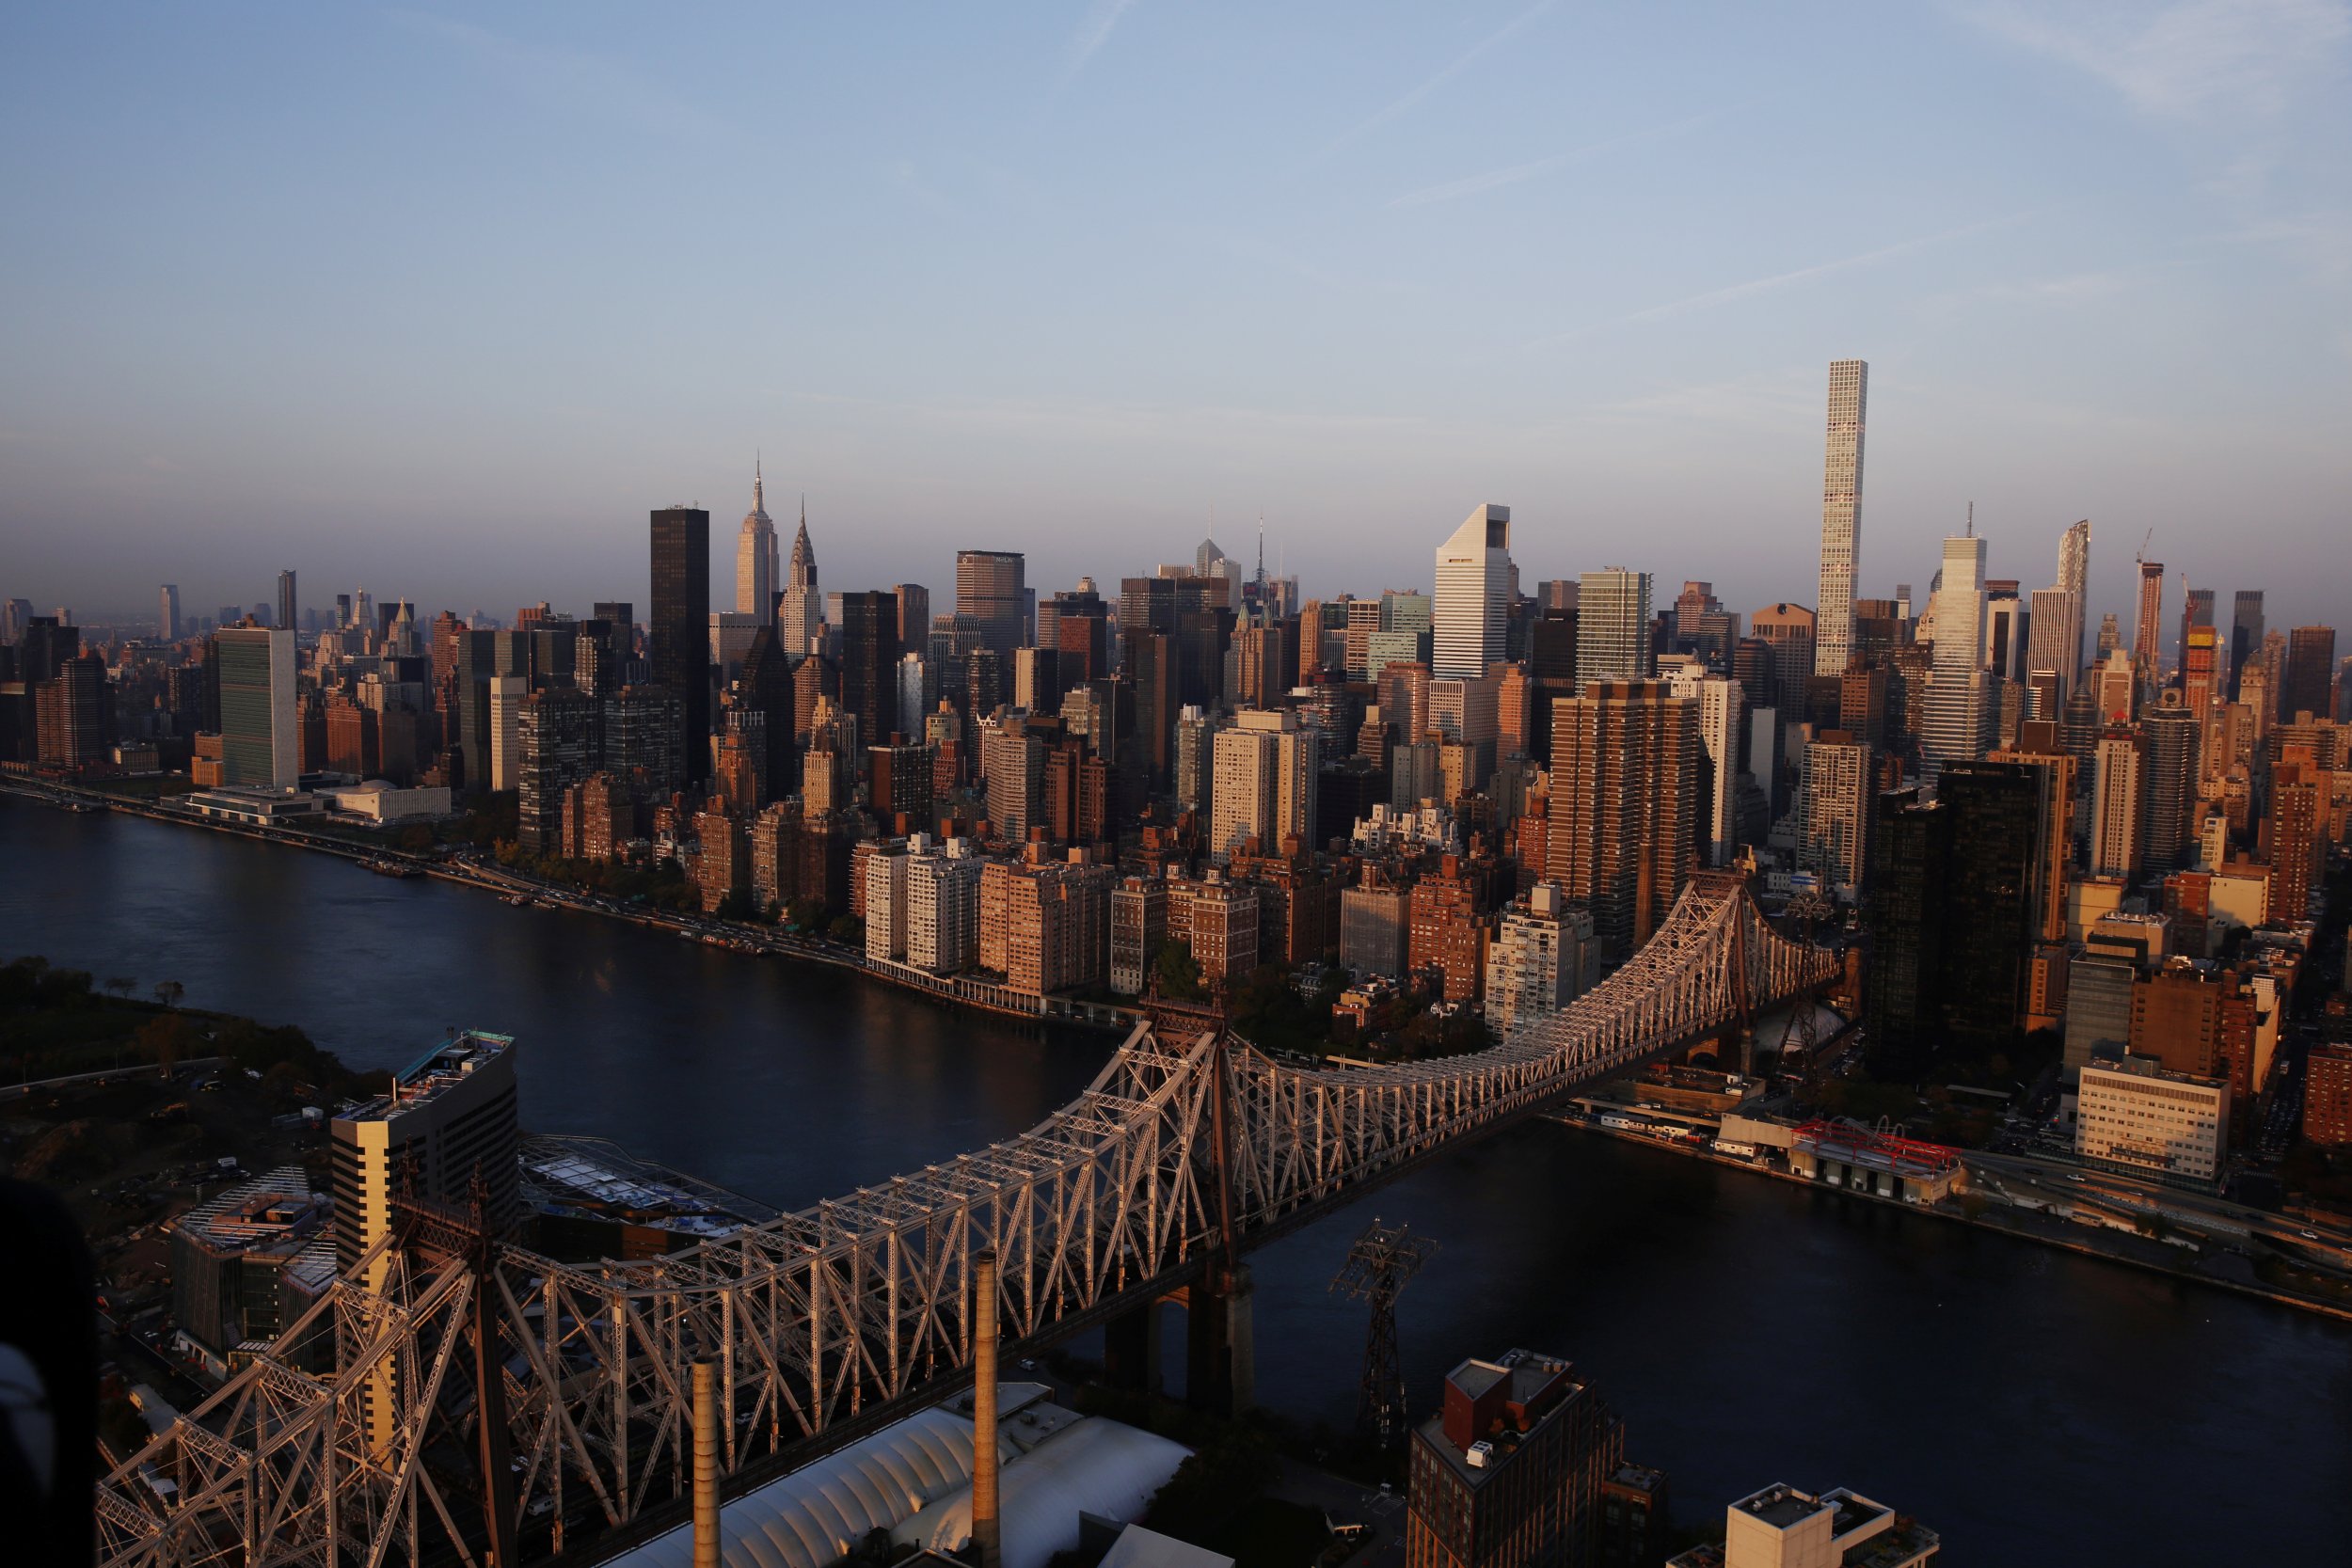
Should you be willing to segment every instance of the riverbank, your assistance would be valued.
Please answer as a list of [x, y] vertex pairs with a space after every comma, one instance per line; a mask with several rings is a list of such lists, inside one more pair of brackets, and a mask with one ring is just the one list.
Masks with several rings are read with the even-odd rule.
[[874, 963], [862, 952], [818, 937], [788, 934], [771, 927], [616, 904], [576, 887], [453, 857], [419, 853], [294, 827], [262, 827], [202, 816], [165, 803], [79, 786], [0, 774], [0, 793], [66, 811], [100, 809], [257, 842], [308, 849], [372, 868], [379, 864], [495, 894], [507, 901], [570, 910], [739, 951], [827, 965], [928, 998], [936, 1003], [1024, 1022], [1060, 1023], [1123, 1035], [1142, 1018], [1134, 1008], [1054, 995], [1036, 995], [972, 975], [938, 975], [900, 963]]
[[[2072, 1217], [2060, 1217], [2052, 1208], [2023, 1205], [2005, 1197], [1974, 1211], [1960, 1203], [1920, 1204], [1809, 1179], [1755, 1159], [1730, 1157], [1698, 1146], [1664, 1140], [1606, 1127], [1569, 1111], [1545, 1118], [1590, 1134], [1707, 1163], [1800, 1188], [1829, 1193], [1861, 1203], [1971, 1226], [2106, 1262], [2117, 1263], [2352, 1323], [2352, 1307], [2266, 1284], [2257, 1278], [2237, 1279], [2184, 1263], [2184, 1248], [2115, 1227], [2103, 1218], [2095, 1227]], [[2216, 1260], [2200, 1250], [2194, 1262]]]

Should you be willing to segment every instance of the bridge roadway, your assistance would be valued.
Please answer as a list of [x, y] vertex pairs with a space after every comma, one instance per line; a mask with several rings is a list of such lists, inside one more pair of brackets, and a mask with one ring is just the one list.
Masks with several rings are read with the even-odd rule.
[[[1592, 1081], [1677, 1052], [1837, 977], [1836, 955], [1785, 940], [1764, 922], [1741, 879], [1715, 873], [1692, 879], [1658, 932], [1623, 967], [1567, 1008], [1486, 1052], [1431, 1062], [1330, 1069], [1282, 1065], [1200, 1018], [1167, 1012], [1137, 1027], [1081, 1097], [1014, 1139], [657, 1259], [564, 1264], [438, 1223], [381, 1241], [299, 1322], [202, 1406], [114, 1465], [99, 1492], [100, 1561], [111, 1568], [191, 1564], [513, 1562], [561, 1554], [593, 1557], [653, 1527], [686, 1496], [691, 1432], [689, 1367], [708, 1358], [718, 1370], [728, 1491], [749, 1486], [946, 1396], [970, 1374], [973, 1259], [984, 1248], [1000, 1258], [999, 1319], [1017, 1354], [1186, 1291], [1194, 1322], [1245, 1287], [1238, 1256], [1323, 1216], [1464, 1139], [1490, 1132]], [[1211, 1368], [1224, 1370], [1231, 1343], [1210, 1335]]]

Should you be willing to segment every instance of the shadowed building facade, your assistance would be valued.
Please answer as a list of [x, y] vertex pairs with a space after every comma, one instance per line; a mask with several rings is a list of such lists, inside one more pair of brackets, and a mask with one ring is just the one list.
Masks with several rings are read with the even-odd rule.
[[697, 784], [708, 777], [711, 708], [709, 664], [709, 513], [704, 508], [670, 507], [651, 513], [651, 562], [652, 605], [649, 625], [649, 663], [652, 681], [675, 693], [679, 701], [678, 755], [687, 781]]

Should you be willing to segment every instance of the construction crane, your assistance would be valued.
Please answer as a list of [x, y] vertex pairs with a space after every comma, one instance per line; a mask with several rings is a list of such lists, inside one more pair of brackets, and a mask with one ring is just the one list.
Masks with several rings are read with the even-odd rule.
[[1404, 1433], [1406, 1418], [1405, 1388], [1396, 1335], [1395, 1303], [1403, 1289], [1438, 1249], [1433, 1239], [1410, 1237], [1408, 1226], [1387, 1227], [1376, 1216], [1355, 1243], [1328, 1289], [1369, 1303], [1371, 1309], [1358, 1414], [1359, 1424], [1383, 1451]]

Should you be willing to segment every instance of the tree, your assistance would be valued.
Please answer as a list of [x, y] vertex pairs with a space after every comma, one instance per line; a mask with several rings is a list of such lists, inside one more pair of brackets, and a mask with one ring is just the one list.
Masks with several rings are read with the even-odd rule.
[[195, 1042], [195, 1030], [183, 1017], [167, 1015], [151, 1019], [132, 1036], [132, 1044], [144, 1058], [153, 1061], [167, 1072], [174, 1069]]
[[1260, 1427], [1247, 1423], [1238, 1425], [1187, 1457], [1152, 1500], [1145, 1517], [1146, 1526], [1197, 1543], [1259, 1496], [1275, 1475], [1273, 1442]]
[[102, 989], [114, 995], [119, 1000], [126, 1000], [136, 988], [135, 978], [117, 975], [108, 977], [102, 982]]
[[1171, 1000], [1182, 1001], [1197, 1000], [1202, 995], [1200, 968], [1186, 942], [1171, 939], [1163, 942], [1153, 961], [1153, 974], [1160, 994]]
[[153, 993], [158, 1003], [167, 1008], [176, 1008], [184, 994], [184, 987], [175, 980], [167, 980], [156, 984]]

